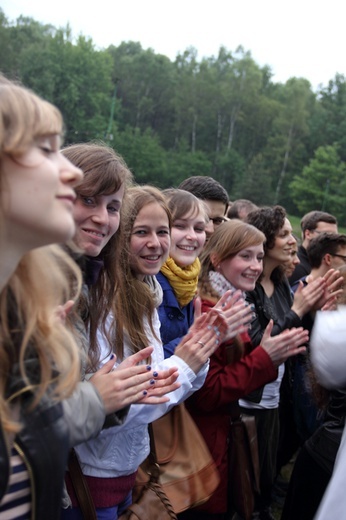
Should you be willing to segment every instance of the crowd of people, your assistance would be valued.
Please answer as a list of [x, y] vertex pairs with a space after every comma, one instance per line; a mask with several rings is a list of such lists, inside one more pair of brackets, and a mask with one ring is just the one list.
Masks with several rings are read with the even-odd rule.
[[[234, 406], [255, 419], [258, 447], [260, 487], [256, 492], [252, 519], [271, 520], [275, 488], [280, 485], [281, 469], [294, 457], [295, 463], [282, 511], [282, 520], [313, 519], [330, 482], [320, 513], [321, 520], [337, 491], [331, 478], [345, 423], [346, 403], [344, 387], [346, 380], [324, 355], [331, 337], [322, 335], [320, 322], [337, 316], [344, 301], [346, 235], [338, 233], [336, 217], [317, 210], [302, 217], [302, 240], [294, 236], [286, 211], [282, 206], [260, 207], [245, 199], [230, 202], [227, 192], [213, 177], [190, 176], [177, 187], [165, 190], [136, 184], [123, 158], [101, 141], [61, 147], [64, 122], [58, 109], [26, 88], [0, 76], [0, 239], [1, 247], [0, 278], [0, 446], [0, 519], [84, 519], [71, 464], [77, 464], [99, 520], [117, 520], [130, 505], [138, 469], [150, 452], [149, 425], [183, 402], [203, 437], [221, 477], [213, 495], [202, 504], [178, 513], [178, 519], [222, 520], [241, 519], [229, 499], [232, 482], [229, 460], [231, 418]], [[342, 464], [338, 461], [338, 485], [343, 477]]]

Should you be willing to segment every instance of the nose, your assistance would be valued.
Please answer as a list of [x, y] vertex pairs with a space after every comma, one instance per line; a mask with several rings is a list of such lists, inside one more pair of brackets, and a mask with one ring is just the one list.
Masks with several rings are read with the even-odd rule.
[[81, 169], [78, 168], [74, 165], [65, 157], [61, 153], [59, 154], [60, 170], [60, 178], [63, 183], [69, 185], [73, 187], [77, 186], [82, 180], [84, 175]]
[[91, 217], [92, 221], [98, 224], [108, 224], [109, 222], [109, 215], [108, 210], [106, 205], [102, 204], [97, 204], [93, 209], [93, 213]]
[[159, 238], [156, 233], [152, 233], [148, 238], [147, 243], [147, 247], [149, 248], [153, 248], [160, 247], [161, 245]]
[[289, 237], [289, 244], [292, 245], [296, 243], [296, 239], [295, 238], [292, 234], [292, 232]]
[[205, 231], [207, 235], [208, 236], [212, 235], [215, 229], [214, 228], [214, 224], [212, 220], [211, 221], [210, 219], [205, 228]]
[[258, 272], [258, 271], [263, 269], [263, 261], [258, 259], [253, 259], [253, 260], [250, 265], [250, 268], [255, 271]]
[[186, 238], [189, 239], [195, 240], [197, 236], [194, 228], [192, 227], [187, 230]]

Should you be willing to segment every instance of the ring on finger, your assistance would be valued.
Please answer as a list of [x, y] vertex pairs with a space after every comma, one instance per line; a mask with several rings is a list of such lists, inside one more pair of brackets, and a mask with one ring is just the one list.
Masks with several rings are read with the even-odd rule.
[[199, 341], [195, 342], [199, 344], [203, 347], [205, 347], [205, 344], [201, 341], [197, 340]]

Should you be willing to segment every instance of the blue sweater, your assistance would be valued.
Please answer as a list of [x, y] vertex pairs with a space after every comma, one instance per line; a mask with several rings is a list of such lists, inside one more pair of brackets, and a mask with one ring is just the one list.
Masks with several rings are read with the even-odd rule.
[[165, 358], [170, 357], [174, 352], [176, 347], [180, 342], [181, 338], [186, 335], [194, 319], [194, 312], [193, 299], [189, 304], [182, 308], [180, 306], [173, 290], [167, 278], [160, 272], [156, 277], [162, 288], [163, 292], [163, 300], [158, 309], [159, 318], [161, 323], [160, 333], [164, 349]]

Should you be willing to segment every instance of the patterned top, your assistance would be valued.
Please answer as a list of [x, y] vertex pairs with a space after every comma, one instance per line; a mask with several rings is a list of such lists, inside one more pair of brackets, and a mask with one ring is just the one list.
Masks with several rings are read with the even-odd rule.
[[29, 474], [25, 463], [18, 453], [15, 448], [12, 448], [11, 456], [10, 460], [11, 470], [7, 491], [0, 503], [0, 520], [29, 520], [31, 517], [31, 495]]

